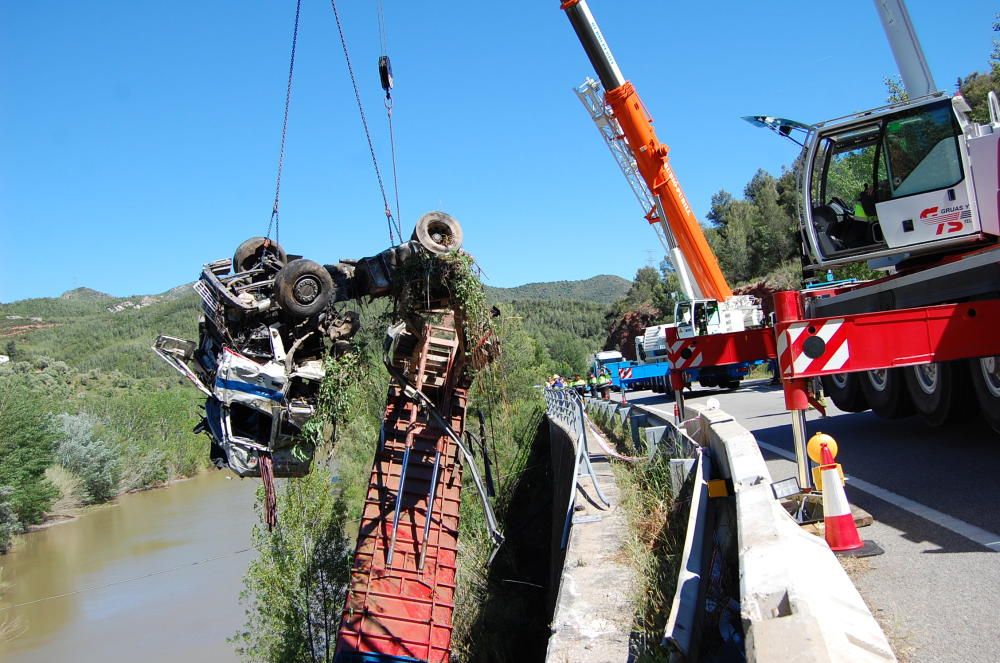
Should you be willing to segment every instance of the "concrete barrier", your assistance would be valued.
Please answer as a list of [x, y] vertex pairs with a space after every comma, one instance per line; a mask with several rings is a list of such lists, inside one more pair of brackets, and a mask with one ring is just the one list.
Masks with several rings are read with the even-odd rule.
[[738, 526], [741, 604], [748, 661], [774, 661], [799, 660], [861, 663], [895, 661], [895, 657], [884, 634], [846, 573], [823, 539], [803, 531], [774, 497], [771, 488], [771, 476], [753, 435], [723, 411], [706, 409], [698, 404], [689, 403], [701, 422], [701, 442], [710, 448], [720, 474], [733, 482]]

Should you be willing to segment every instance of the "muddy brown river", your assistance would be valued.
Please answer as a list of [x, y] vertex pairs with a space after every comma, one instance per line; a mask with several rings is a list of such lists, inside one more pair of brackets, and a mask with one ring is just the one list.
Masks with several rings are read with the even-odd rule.
[[74, 521], [22, 537], [13, 552], [0, 557], [4, 581], [11, 583], [0, 600], [0, 621], [19, 620], [25, 631], [17, 638], [0, 644], [0, 660], [9, 663], [49, 663], [61, 661], [158, 662], [238, 661], [228, 640], [244, 622], [244, 612], [238, 601], [244, 572], [251, 558], [250, 532], [256, 518], [252, 508], [257, 481], [225, 478], [228, 473], [210, 472], [163, 489], [123, 496], [116, 504], [99, 507]]

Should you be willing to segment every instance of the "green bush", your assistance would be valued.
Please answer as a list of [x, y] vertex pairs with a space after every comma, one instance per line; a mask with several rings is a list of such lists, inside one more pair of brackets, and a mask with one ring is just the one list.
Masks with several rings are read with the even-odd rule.
[[121, 476], [121, 464], [115, 448], [108, 442], [95, 436], [98, 421], [90, 415], [86, 414], [73, 415], [64, 413], [59, 416], [61, 431], [61, 438], [58, 443], [56, 454], [59, 463], [80, 478], [85, 503], [95, 503], [105, 501], [117, 494], [119, 481]]

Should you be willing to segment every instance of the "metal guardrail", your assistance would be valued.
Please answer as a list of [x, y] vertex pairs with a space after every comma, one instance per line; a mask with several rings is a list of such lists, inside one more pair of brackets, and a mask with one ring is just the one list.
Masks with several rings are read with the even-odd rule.
[[[692, 471], [695, 476], [678, 577], [669, 617], [661, 643], [668, 653], [670, 661], [697, 660], [704, 600], [703, 580], [706, 566], [706, 546], [710, 545], [708, 483], [711, 473], [710, 455], [703, 445], [705, 429], [699, 415], [678, 423], [653, 409], [639, 405], [629, 406], [628, 416], [642, 416], [646, 429], [656, 433], [655, 439], [645, 438], [652, 454], [663, 454], [670, 460], [694, 459]], [[615, 404], [597, 401], [591, 405], [607, 414], [618, 409]]]
[[575, 445], [575, 456], [573, 474], [573, 488], [570, 492], [563, 529], [561, 548], [566, 549], [575, 506], [576, 496], [576, 488], [579, 482], [582, 466], [590, 478], [597, 496], [606, 507], [611, 507], [610, 503], [601, 490], [591, 461], [588, 446], [587, 421], [584, 409], [583, 399], [574, 389], [557, 389], [545, 388], [543, 394], [546, 401], [549, 419], [562, 426], [569, 434]]

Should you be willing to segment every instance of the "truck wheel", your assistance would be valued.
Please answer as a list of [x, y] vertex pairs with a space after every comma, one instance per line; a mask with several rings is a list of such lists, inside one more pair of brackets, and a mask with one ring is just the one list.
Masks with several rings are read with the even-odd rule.
[[271, 253], [283, 263], [287, 261], [286, 253], [280, 245], [266, 237], [252, 237], [239, 245], [235, 251], [232, 263], [233, 272], [237, 273], [250, 270], [259, 262], [265, 252]]
[[861, 387], [861, 381], [858, 373], [844, 373], [822, 376], [821, 379], [824, 393], [829, 396], [837, 408], [845, 412], [860, 412], [868, 410], [869, 406]]
[[915, 366], [904, 369], [909, 394], [917, 411], [925, 420], [929, 426], [938, 427], [956, 419], [958, 415], [968, 413], [970, 405], [973, 401], [968, 388], [968, 379], [964, 372], [964, 366], [955, 362], [941, 362]]
[[449, 215], [442, 212], [429, 212], [419, 219], [412, 235], [412, 239], [420, 243], [425, 249], [434, 254], [442, 254], [460, 249], [463, 241], [463, 232], [458, 221]]
[[859, 379], [863, 393], [871, 408], [878, 416], [887, 419], [895, 419], [910, 416], [915, 411], [906, 386], [904, 372], [900, 369], [878, 369], [862, 373]]
[[987, 422], [996, 432], [1000, 433], [1000, 355], [969, 360], [969, 365], [972, 387], [981, 409], [983, 415]]
[[728, 380], [723, 382], [721, 386], [726, 390], [731, 391], [739, 388], [741, 381], [738, 379], [734, 379], [732, 380]]
[[298, 259], [290, 262], [279, 271], [275, 278], [275, 298], [279, 306], [288, 313], [297, 317], [309, 317], [323, 310], [331, 299], [334, 288], [333, 280], [329, 273], [322, 265], [307, 259]]

